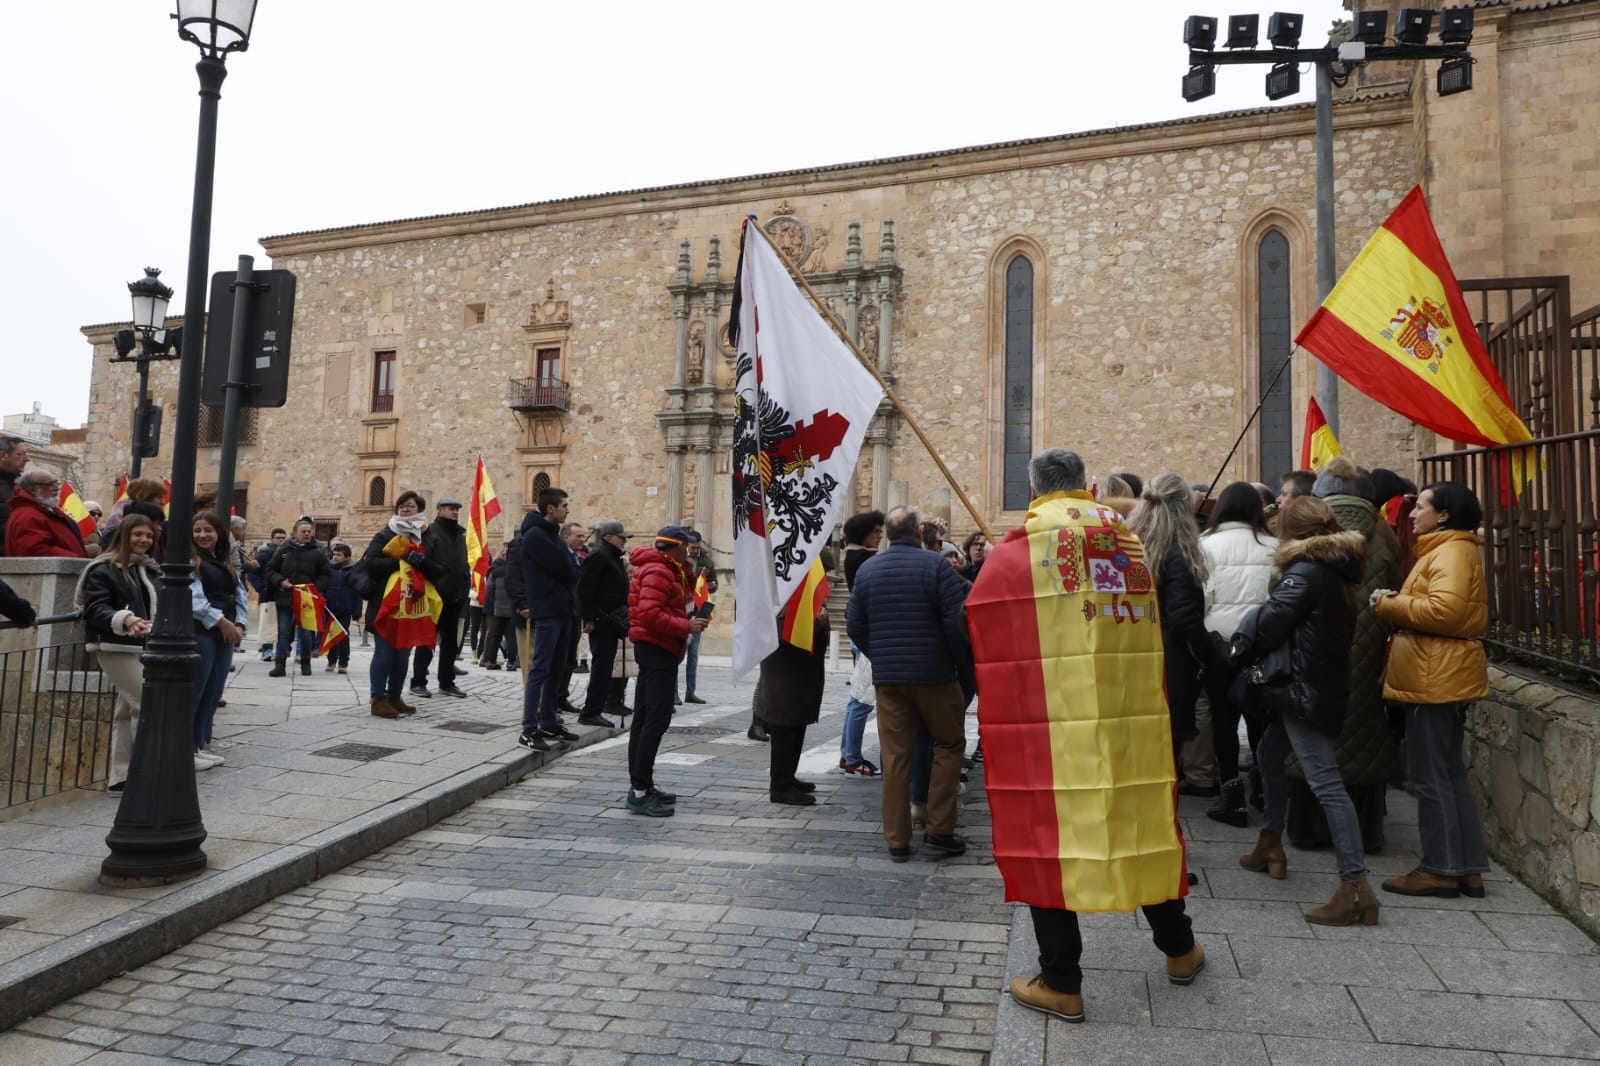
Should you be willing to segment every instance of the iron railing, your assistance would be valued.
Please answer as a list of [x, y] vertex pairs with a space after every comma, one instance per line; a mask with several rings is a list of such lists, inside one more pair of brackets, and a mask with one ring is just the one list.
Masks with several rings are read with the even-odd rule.
[[507, 407], [517, 411], [568, 411], [569, 383], [553, 378], [510, 379], [508, 390]]
[[[80, 629], [71, 640], [0, 653], [0, 810], [104, 782], [108, 774], [110, 722], [115, 693], [86, 648]], [[39, 626], [78, 622], [78, 614], [39, 618]], [[0, 628], [19, 628], [12, 623], [2, 622]]]

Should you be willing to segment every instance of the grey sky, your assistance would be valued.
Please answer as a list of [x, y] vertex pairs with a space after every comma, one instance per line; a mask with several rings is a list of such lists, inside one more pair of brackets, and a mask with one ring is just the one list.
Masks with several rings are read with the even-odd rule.
[[[1185, 15], [1238, 13], [1163, 0], [1102, 4], [1001, 0], [991, 4], [818, 0], [800, 4], [715, 0], [691, 4], [470, 0], [260, 0], [250, 51], [230, 57], [221, 105], [210, 271], [232, 269], [241, 252], [269, 265], [256, 240], [272, 234], [904, 154], [1264, 106], [1263, 68], [1218, 68], [1219, 94], [1194, 106], [1180, 99]], [[10, 22], [14, 41], [0, 70], [11, 150], [5, 189], [3, 285], [13, 325], [1, 414], [24, 412], [36, 400], [64, 426], [79, 425], [88, 411], [89, 351], [80, 326], [129, 318], [126, 284], [154, 265], [176, 290], [172, 313], [182, 312], [198, 109], [194, 47], [177, 38], [169, 4], [155, 0], [84, 0], [66, 7], [28, 5], [8, 14], [55, 17]], [[1320, 44], [1343, 7], [1338, 0], [1288, 5], [1305, 15], [1307, 44]]]

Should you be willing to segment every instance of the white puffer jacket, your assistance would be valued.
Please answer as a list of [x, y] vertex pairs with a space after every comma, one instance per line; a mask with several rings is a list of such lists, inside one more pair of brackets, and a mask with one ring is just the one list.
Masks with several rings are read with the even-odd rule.
[[1269, 599], [1274, 555], [1279, 545], [1278, 538], [1265, 534], [1257, 535], [1248, 524], [1241, 522], [1225, 522], [1201, 537], [1201, 546], [1208, 563], [1209, 575], [1205, 584], [1205, 627], [1229, 640], [1246, 615]]

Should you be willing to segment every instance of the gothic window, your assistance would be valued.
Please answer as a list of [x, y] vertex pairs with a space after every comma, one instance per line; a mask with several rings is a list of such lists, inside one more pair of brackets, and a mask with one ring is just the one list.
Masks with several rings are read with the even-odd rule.
[[1028, 479], [1028, 466], [1032, 453], [1034, 298], [1034, 269], [1030, 258], [1020, 254], [1010, 260], [1006, 268], [1004, 306], [1003, 490], [1004, 509], [1025, 510], [1031, 501]]
[[387, 502], [386, 481], [382, 476], [377, 476], [371, 480], [368, 493], [368, 506], [375, 507], [385, 506]]
[[1289, 355], [1291, 348], [1291, 270], [1289, 241], [1280, 230], [1270, 229], [1262, 237], [1258, 247], [1257, 378], [1258, 395], [1263, 396], [1259, 421], [1260, 470], [1269, 479], [1294, 468], [1291, 375], [1286, 372], [1277, 378], [1277, 384], [1269, 395], [1266, 391]]

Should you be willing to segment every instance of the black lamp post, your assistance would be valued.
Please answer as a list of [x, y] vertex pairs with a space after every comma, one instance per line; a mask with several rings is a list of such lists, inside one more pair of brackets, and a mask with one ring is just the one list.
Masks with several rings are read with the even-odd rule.
[[199, 46], [200, 111], [182, 343], [166, 547], [154, 628], [147, 641], [140, 727], [136, 735], [130, 771], [113, 828], [106, 838], [110, 853], [102, 865], [100, 880], [107, 885], [162, 884], [202, 872], [207, 862], [201, 846], [206, 836], [200, 813], [194, 777], [192, 711], [196, 655], [190, 602], [192, 521], [198, 432], [201, 365], [211, 223], [218, 106], [227, 53], [247, 49], [257, 0], [176, 0], [180, 36]]
[[140, 477], [143, 456], [155, 453], [148, 449], [148, 437], [159, 439], [160, 423], [155, 410], [147, 405], [149, 362], [177, 358], [171, 353], [181, 342], [181, 330], [166, 331], [164, 325], [167, 308], [174, 291], [160, 281], [158, 268], [145, 267], [145, 277], [128, 284], [133, 309], [132, 330], [119, 331], [113, 340], [117, 355], [113, 362], [136, 362], [139, 380], [133, 426], [130, 477]]

